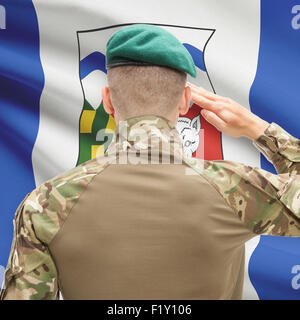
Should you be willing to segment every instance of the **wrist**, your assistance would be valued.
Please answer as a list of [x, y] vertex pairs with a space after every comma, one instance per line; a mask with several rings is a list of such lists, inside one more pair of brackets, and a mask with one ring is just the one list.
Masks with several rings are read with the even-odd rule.
[[267, 129], [270, 124], [267, 122], [263, 120], [258, 117], [256, 117], [251, 121], [249, 123], [248, 128], [246, 136], [248, 138], [255, 141], [256, 140], [262, 135], [263, 135], [265, 130]]

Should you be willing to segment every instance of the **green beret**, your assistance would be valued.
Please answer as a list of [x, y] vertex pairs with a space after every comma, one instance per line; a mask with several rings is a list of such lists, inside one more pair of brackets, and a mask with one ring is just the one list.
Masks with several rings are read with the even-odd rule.
[[193, 59], [188, 51], [179, 40], [166, 30], [157, 26], [144, 24], [135, 24], [123, 28], [112, 35], [107, 44], [106, 51], [106, 67], [107, 69], [118, 66], [125, 65], [155, 65], [164, 66], [179, 70], [188, 73], [193, 77], [196, 77], [196, 70]]

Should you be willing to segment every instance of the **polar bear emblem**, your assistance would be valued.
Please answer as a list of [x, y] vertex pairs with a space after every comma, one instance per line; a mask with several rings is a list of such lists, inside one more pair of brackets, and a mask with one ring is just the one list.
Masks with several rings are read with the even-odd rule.
[[177, 123], [176, 128], [179, 133], [181, 137], [184, 149], [184, 153], [186, 157], [192, 157], [192, 154], [198, 149], [200, 140], [199, 138], [200, 128], [201, 128], [200, 115], [199, 115], [191, 119], [187, 117], [179, 117]]

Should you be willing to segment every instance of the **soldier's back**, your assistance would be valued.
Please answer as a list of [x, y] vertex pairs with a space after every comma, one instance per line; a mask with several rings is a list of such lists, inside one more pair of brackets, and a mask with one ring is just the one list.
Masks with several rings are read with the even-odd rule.
[[241, 299], [242, 290], [244, 257], [244, 242], [254, 236], [241, 222], [217, 191], [199, 174], [188, 174], [189, 166], [184, 163], [176, 164], [110, 164], [93, 177], [82, 193], [60, 229], [48, 246], [58, 269], [60, 290], [65, 299]]

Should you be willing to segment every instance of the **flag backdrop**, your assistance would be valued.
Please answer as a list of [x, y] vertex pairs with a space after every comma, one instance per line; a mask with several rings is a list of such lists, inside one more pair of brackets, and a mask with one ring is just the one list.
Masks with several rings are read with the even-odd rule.
[[[300, 2], [288, 0], [223, 0], [188, 0], [176, 3], [170, 0], [161, 1], [115, 0], [106, 1], [54, 0], [48, 2], [41, 0], [2, 0], [0, 23], [0, 137], [1, 186], [0, 237], [0, 282], [7, 262], [13, 231], [12, 222], [16, 208], [26, 194], [45, 181], [105, 151], [113, 135], [108, 135], [106, 140], [97, 139], [97, 130], [105, 128], [109, 132], [115, 128], [115, 120], [103, 110], [101, 98], [101, 87], [106, 84], [105, 53], [105, 43], [112, 33], [124, 26], [134, 23], [147, 23], [159, 25], [171, 32], [183, 43], [194, 59], [198, 74], [197, 78], [188, 80], [220, 95], [230, 97], [268, 121], [275, 121], [296, 137], [300, 137], [300, 97], [299, 82], [300, 66], [298, 60], [300, 52]], [[244, 291], [244, 299], [300, 299], [300, 239], [260, 236], [246, 243], [246, 261]], [[197, 157], [202, 144], [205, 159], [224, 159], [238, 161], [274, 172], [274, 168], [257, 151], [246, 138], [234, 139], [221, 134], [201, 117], [199, 106], [191, 105], [188, 114], [179, 118], [177, 126], [179, 133], [186, 132], [182, 136], [186, 154]]]

